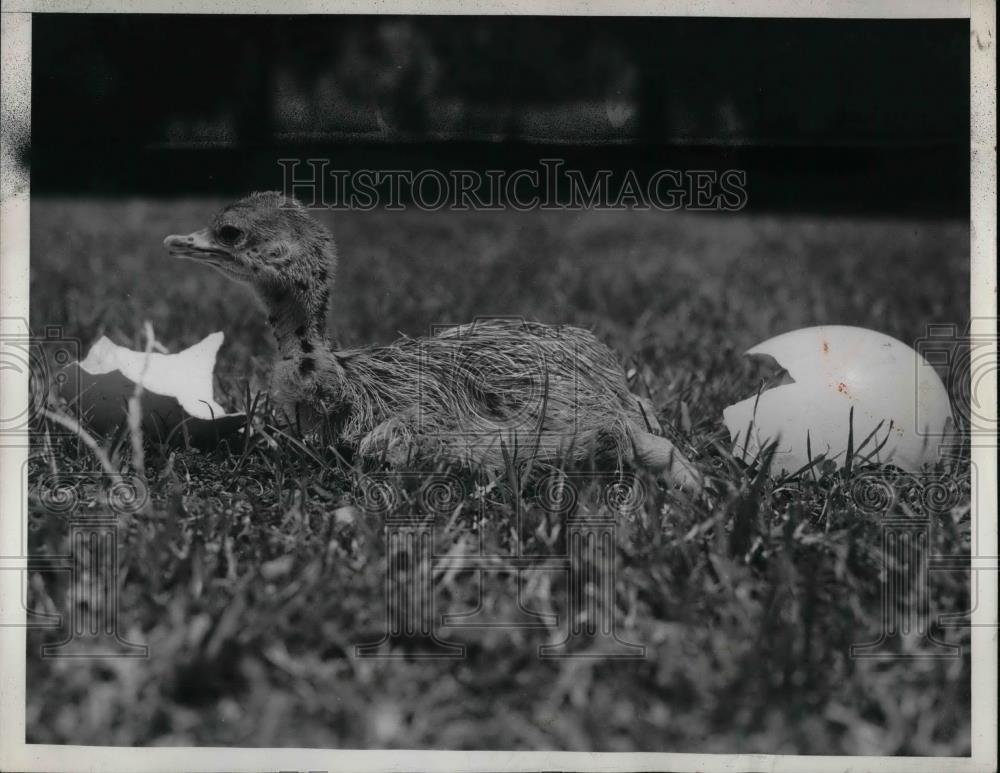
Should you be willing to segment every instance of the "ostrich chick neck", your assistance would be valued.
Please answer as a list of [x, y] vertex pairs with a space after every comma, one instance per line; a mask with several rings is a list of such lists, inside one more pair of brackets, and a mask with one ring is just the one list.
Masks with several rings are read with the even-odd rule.
[[263, 290], [261, 295], [268, 312], [267, 320], [275, 336], [280, 357], [284, 360], [304, 358], [320, 352], [330, 352], [330, 344], [325, 332], [328, 300], [328, 290], [309, 287], [303, 290], [297, 289], [290, 291], [280, 288]]

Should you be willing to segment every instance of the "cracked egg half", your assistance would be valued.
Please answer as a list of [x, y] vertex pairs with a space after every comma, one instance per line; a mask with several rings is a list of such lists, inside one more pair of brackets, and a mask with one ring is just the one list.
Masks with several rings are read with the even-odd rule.
[[751, 464], [772, 441], [777, 443], [772, 470], [789, 474], [802, 470], [819, 457], [843, 467], [852, 435], [855, 464], [891, 464], [912, 472], [938, 460], [940, 448], [953, 436], [955, 426], [947, 390], [932, 366], [912, 348], [889, 336], [868, 329], [846, 326], [821, 326], [792, 331], [767, 340], [747, 350], [746, 355], [774, 362], [779, 375], [760, 392], [723, 410], [723, 419], [732, 439], [735, 456]]

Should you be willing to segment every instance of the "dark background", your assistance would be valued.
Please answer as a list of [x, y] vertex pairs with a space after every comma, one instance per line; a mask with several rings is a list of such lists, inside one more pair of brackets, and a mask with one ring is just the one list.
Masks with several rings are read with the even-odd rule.
[[578, 17], [202, 16], [39, 14], [33, 22], [33, 99], [31, 163], [33, 192], [144, 194], [231, 193], [282, 184], [276, 157], [329, 158], [334, 169], [536, 168], [540, 157], [558, 156], [577, 169], [635, 169], [641, 176], [657, 169], [746, 169], [750, 208], [960, 216], [968, 211], [968, 22], [964, 20], [784, 20]]

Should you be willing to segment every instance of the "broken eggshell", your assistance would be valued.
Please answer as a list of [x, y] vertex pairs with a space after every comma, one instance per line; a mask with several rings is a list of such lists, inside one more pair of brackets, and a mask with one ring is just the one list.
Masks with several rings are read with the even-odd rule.
[[127, 421], [128, 402], [134, 394], [138, 383], [142, 383], [142, 429], [147, 436], [163, 442], [169, 438], [182, 441], [186, 438], [195, 445], [209, 445], [240, 429], [245, 424], [245, 414], [239, 413], [228, 414], [213, 398], [213, 374], [218, 351], [224, 339], [223, 332], [215, 332], [191, 347], [175, 354], [137, 352], [115, 344], [106, 337], [100, 338], [92, 347], [83, 361], [66, 365], [61, 394], [71, 404], [76, 404], [87, 425], [101, 434], [108, 434]]
[[764, 341], [745, 352], [749, 357], [770, 358], [788, 373], [778, 384], [723, 410], [723, 418], [733, 442], [735, 456], [751, 464], [768, 444], [778, 441], [771, 469], [794, 474], [820, 456], [841, 466], [845, 464], [853, 414], [854, 463], [891, 464], [912, 472], [938, 460], [939, 445], [953, 431], [954, 421], [946, 388], [932, 366], [912, 348], [884, 334], [862, 328], [846, 326], [820, 326], [793, 331]]

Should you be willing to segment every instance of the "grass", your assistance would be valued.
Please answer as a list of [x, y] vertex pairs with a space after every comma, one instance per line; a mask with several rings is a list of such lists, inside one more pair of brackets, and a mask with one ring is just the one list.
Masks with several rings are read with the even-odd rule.
[[[928, 323], [967, 320], [969, 234], [966, 223], [647, 213], [342, 213], [332, 218], [342, 255], [331, 325], [343, 345], [379, 342], [484, 315], [513, 315], [589, 326], [622, 355], [638, 383], [719, 489], [712, 502], [691, 502], [642, 480], [648, 495], [642, 507], [616, 521], [615, 604], [619, 637], [647, 646], [642, 660], [538, 659], [537, 645], [559, 640], [565, 627], [566, 575], [556, 572], [526, 572], [520, 595], [528, 609], [562, 613], [556, 628], [446, 629], [445, 637], [468, 646], [463, 660], [420, 660], [399, 641], [390, 649], [399, 659], [358, 660], [353, 645], [378, 640], [384, 628], [387, 547], [381, 517], [357, 507], [359, 473], [341, 460], [268, 424], [266, 399], [258, 403], [251, 435], [208, 452], [147, 446], [144, 455], [150, 506], [119, 521], [119, 631], [150, 648], [148, 659], [40, 658], [39, 645], [65, 638], [62, 630], [29, 633], [27, 740], [40, 743], [875, 754], [969, 754], [970, 742], [968, 628], [934, 628], [937, 637], [964, 647], [958, 659], [851, 659], [849, 645], [874, 640], [880, 629], [881, 517], [857, 506], [851, 477], [820, 468], [791, 483], [739, 465], [729, 455], [721, 408], [754, 392], [761, 378], [739, 352], [778, 332], [819, 323], [856, 324], [913, 341]], [[32, 202], [31, 309], [33, 328], [56, 324], [88, 346], [100, 333], [140, 349], [145, 320], [173, 352], [224, 329], [217, 390], [227, 408], [240, 408], [264, 390], [273, 344], [251, 296], [208, 270], [172, 261], [159, 248], [164, 234], [200, 228], [219, 201], [47, 200]], [[67, 553], [66, 515], [52, 515], [43, 481], [53, 470], [79, 485], [77, 511], [98, 507], [100, 468], [90, 453], [64, 441], [32, 461], [29, 538], [33, 555]], [[490, 552], [510, 550], [516, 525], [510, 495], [488, 494], [479, 515], [470, 498], [434, 534], [439, 550], [453, 551], [473, 534]], [[439, 613], [472, 610], [478, 595], [499, 616], [512, 613], [519, 585], [514, 574], [439, 571], [434, 578]], [[930, 554], [967, 555], [969, 530], [968, 460], [944, 468], [958, 484], [957, 500], [927, 513], [914, 498], [897, 512], [932, 517]], [[526, 490], [520, 541], [526, 554], [545, 555], [565, 544], [565, 523], [546, 515]], [[971, 607], [967, 572], [935, 572], [930, 578], [931, 614], [959, 613]], [[65, 574], [41, 571], [30, 582], [31, 608], [58, 609], [68, 603]], [[128, 438], [108, 442], [114, 464], [131, 472]]]

